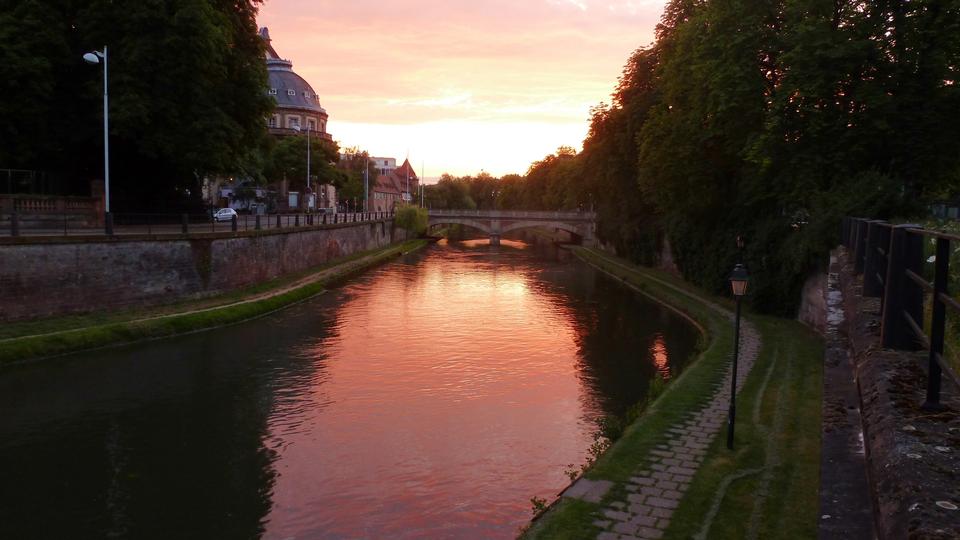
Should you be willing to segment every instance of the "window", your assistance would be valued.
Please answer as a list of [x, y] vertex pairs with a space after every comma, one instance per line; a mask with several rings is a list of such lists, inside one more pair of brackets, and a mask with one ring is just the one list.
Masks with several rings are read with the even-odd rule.
[[292, 129], [295, 127], [299, 127], [300, 125], [300, 117], [296, 117], [290, 116], [292, 117], [287, 117], [287, 127], [288, 129]]
[[316, 122], [311, 119], [307, 121], [307, 129], [311, 131], [316, 131]]
[[268, 122], [268, 126], [272, 128], [277, 127], [277, 117], [274, 115], [269, 118]]
[[269, 93], [269, 95], [277, 95], [277, 93], [278, 93], [276, 88], [270, 88]]
[[287, 93], [288, 96], [294, 96], [296, 95], [296, 91], [291, 89], [292, 90], [288, 90]]

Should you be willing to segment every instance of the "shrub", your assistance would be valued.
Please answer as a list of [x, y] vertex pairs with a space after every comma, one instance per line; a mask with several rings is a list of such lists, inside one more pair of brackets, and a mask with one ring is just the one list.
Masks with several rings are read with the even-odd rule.
[[427, 210], [410, 205], [407, 205], [397, 208], [395, 220], [396, 225], [408, 231], [418, 234], [422, 234], [427, 230], [428, 218]]

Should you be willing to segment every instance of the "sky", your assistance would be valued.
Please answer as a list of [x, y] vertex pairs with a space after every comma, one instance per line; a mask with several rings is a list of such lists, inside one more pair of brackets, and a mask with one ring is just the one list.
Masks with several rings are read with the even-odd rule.
[[259, 25], [269, 27], [273, 46], [281, 56], [294, 62], [294, 70], [311, 84], [329, 115], [328, 130], [343, 148], [356, 146], [377, 156], [408, 159], [428, 180], [446, 172], [458, 176], [487, 172], [496, 176], [525, 173], [530, 164], [566, 145], [580, 149], [589, 127], [589, 108], [608, 99], [631, 52], [649, 44], [666, 0], [266, 0], [258, 18]]

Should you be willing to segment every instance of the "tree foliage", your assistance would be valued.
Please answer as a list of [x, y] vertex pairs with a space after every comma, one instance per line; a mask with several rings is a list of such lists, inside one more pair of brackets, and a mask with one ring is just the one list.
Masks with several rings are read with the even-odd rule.
[[102, 176], [102, 67], [84, 64], [82, 54], [109, 46], [111, 185], [117, 209], [160, 209], [199, 200], [199, 179], [206, 175], [233, 175], [257, 173], [266, 136], [263, 120], [274, 104], [266, 94], [267, 78], [255, 17], [261, 0], [193, 0], [125, 2], [106, 0], [71, 2], [60, 0], [0, 0], [0, 88], [8, 98], [0, 103], [0, 167], [47, 170], [79, 183]]
[[422, 234], [426, 231], [428, 223], [428, 215], [426, 209], [417, 207], [412, 205], [401, 205], [396, 209], [395, 221], [396, 225], [410, 232], [417, 234]]
[[349, 147], [344, 150], [338, 165], [339, 169], [346, 174], [343, 185], [338, 188], [338, 196], [344, 200], [351, 199], [363, 200], [365, 195], [364, 188], [364, 176], [366, 172], [369, 189], [373, 190], [379, 171], [375, 164], [371, 161], [369, 153], [356, 147]]
[[[307, 170], [307, 138], [303, 136], [289, 136], [281, 139], [271, 146], [267, 153], [268, 159], [264, 169], [266, 180], [273, 182], [286, 179], [290, 190], [297, 191], [305, 189]], [[317, 138], [310, 138], [311, 153], [310, 172], [312, 185], [327, 184], [334, 185], [339, 191], [348, 183], [349, 177], [347, 173], [336, 166], [339, 160], [339, 147], [336, 142]]]
[[[931, 199], [960, 196], [960, 0], [877, 1], [841, 0], [672, 0], [667, 4], [653, 45], [636, 50], [627, 63], [609, 103], [593, 109], [589, 134], [579, 155], [564, 150], [533, 164], [525, 177], [500, 180], [501, 207], [553, 210], [589, 203], [599, 212], [599, 236], [624, 255], [647, 264], [657, 259], [668, 237], [674, 259], [685, 278], [718, 292], [725, 291], [728, 272], [742, 258], [752, 272], [752, 302], [762, 310], [792, 314], [805, 276], [825, 260], [826, 251], [836, 242], [840, 217], [851, 214], [887, 218], [915, 214]], [[744, 254], [735, 248], [738, 235], [747, 241]]]

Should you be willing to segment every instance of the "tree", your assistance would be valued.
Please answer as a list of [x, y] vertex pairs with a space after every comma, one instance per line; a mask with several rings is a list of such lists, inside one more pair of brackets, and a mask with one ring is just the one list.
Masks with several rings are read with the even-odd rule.
[[[0, 165], [51, 171], [68, 177], [76, 185], [102, 175], [102, 80], [100, 69], [84, 64], [80, 56], [105, 44], [109, 47], [110, 92], [111, 184], [115, 210], [171, 210], [199, 202], [201, 177], [212, 175], [232, 176], [243, 172], [244, 166], [256, 162], [266, 140], [264, 119], [274, 104], [266, 94], [267, 76], [255, 18], [260, 0], [180, 0], [176, 2], [116, 2], [101, 0], [77, 3], [42, 0], [23, 2], [7, 0], [0, 3], [0, 37], [15, 45], [0, 55], [13, 61], [0, 68], [6, 91], [23, 84], [0, 109], [4, 140], [16, 140], [16, 145], [0, 147]], [[22, 107], [27, 107], [31, 114], [24, 117]]]
[[424, 187], [424, 198], [427, 208], [448, 209], [476, 209], [477, 205], [470, 195], [469, 185], [464, 179], [452, 177], [451, 175], [445, 173], [437, 183], [433, 185]]
[[426, 232], [428, 223], [428, 215], [427, 210], [416, 206], [403, 204], [399, 206], [396, 211], [395, 221], [396, 225], [408, 231], [419, 235]]
[[[281, 139], [274, 145], [270, 154], [269, 165], [266, 170], [266, 175], [269, 180], [274, 182], [286, 179], [290, 190], [299, 191], [306, 189], [307, 161], [307, 138], [303, 136], [292, 136]], [[312, 185], [327, 184], [333, 185], [343, 199], [342, 189], [349, 184], [350, 176], [336, 165], [339, 159], [339, 148], [336, 142], [323, 139], [310, 138], [311, 149], [310, 172]]]
[[365, 195], [364, 188], [364, 173], [366, 172], [370, 193], [380, 172], [371, 160], [368, 152], [360, 150], [356, 147], [351, 147], [344, 150], [338, 164], [339, 168], [347, 174], [347, 178], [340, 194], [343, 199], [355, 199], [362, 200]]

